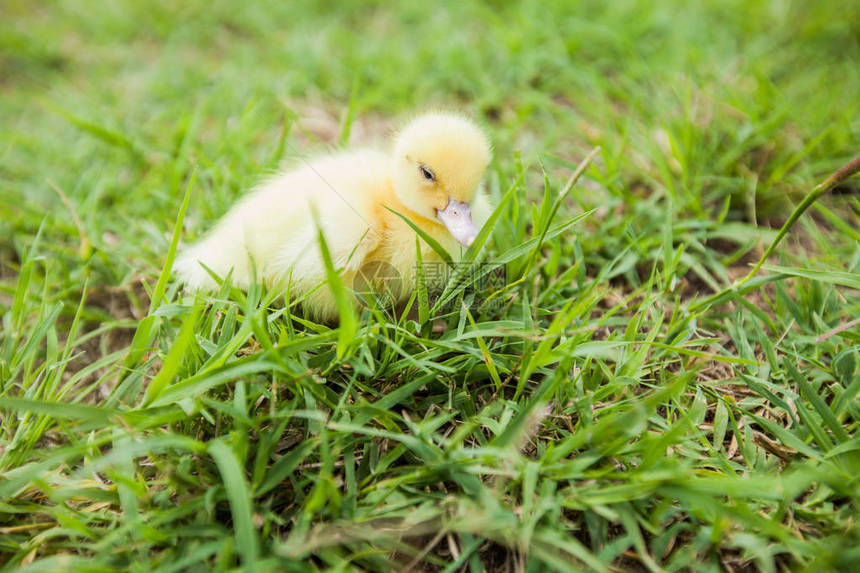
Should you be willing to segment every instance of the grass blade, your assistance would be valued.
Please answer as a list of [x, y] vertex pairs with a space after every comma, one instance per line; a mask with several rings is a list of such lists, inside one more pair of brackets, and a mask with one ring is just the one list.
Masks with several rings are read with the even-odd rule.
[[230, 506], [233, 519], [233, 526], [235, 533], [236, 545], [242, 557], [243, 564], [247, 570], [252, 570], [259, 556], [259, 543], [257, 533], [253, 525], [253, 518], [252, 499], [248, 485], [235, 453], [225, 441], [219, 439], [210, 443], [208, 451], [219, 469]]

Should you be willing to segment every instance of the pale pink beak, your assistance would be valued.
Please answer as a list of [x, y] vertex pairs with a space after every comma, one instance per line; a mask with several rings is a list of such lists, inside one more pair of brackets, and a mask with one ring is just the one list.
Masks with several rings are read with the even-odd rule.
[[478, 234], [478, 229], [472, 219], [470, 208], [468, 204], [449, 199], [448, 205], [444, 209], [436, 211], [437, 217], [455, 239], [466, 247], [470, 246]]

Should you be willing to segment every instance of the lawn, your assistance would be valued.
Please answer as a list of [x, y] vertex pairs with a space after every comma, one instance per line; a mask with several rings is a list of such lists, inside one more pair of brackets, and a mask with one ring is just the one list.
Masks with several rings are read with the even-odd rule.
[[[337, 3], [5, 1], [0, 18], [0, 568], [31, 571], [561, 571], [851, 571], [860, 566], [860, 179], [841, 169], [860, 154], [860, 5], [856, 1], [564, 2]], [[467, 252], [470, 261], [440, 294], [419, 289], [406, 308], [344, 313], [338, 326], [307, 321], [293, 301], [260, 287], [196, 297], [181, 290], [168, 272], [177, 246], [197, 239], [245, 191], [281, 164], [343, 145], [381, 145], [409, 114], [428, 108], [462, 109], [482, 121], [494, 143], [494, 158], [484, 182], [499, 210], [485, 246]]]

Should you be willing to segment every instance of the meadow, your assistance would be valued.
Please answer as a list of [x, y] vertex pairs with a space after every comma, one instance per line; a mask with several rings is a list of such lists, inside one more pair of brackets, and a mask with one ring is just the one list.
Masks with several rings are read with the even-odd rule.
[[[860, 567], [860, 180], [856, 176], [860, 137], [860, 4], [854, 1], [476, 2], [114, 2], [5, 0], [0, 15], [0, 568], [25, 571], [613, 571], [851, 571]], [[470, 265], [439, 294], [419, 286], [406, 309], [344, 310], [337, 325], [308, 321], [294, 302], [260, 287], [196, 296], [183, 292], [169, 274], [177, 247], [198, 238], [241, 194], [281, 164], [344, 145], [380, 145], [412, 113], [428, 108], [461, 109], [482, 121], [494, 143], [494, 159], [484, 181], [497, 209], [486, 233], [465, 253]], [[483, 281], [482, 269], [502, 269], [505, 281]]]

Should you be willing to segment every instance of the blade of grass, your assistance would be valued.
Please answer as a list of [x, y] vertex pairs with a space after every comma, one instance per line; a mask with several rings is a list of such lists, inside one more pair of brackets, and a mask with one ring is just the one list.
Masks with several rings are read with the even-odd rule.
[[338, 331], [337, 354], [338, 359], [344, 358], [350, 350], [350, 346], [355, 339], [358, 328], [358, 319], [356, 313], [355, 306], [351, 297], [344, 287], [340, 276], [334, 266], [317, 214], [314, 213], [316, 221], [318, 234], [317, 240], [321, 253], [326, 271], [327, 283], [336, 301], [340, 321]]
[[234, 451], [224, 440], [219, 439], [210, 443], [208, 451], [218, 467], [231, 509], [235, 533], [236, 545], [241, 555], [244, 568], [249, 571], [253, 571], [259, 555], [259, 540], [253, 524], [253, 517], [252, 499], [249, 487]]
[[860, 171], [860, 157], [857, 157], [838, 170], [811, 190], [792, 212], [788, 219], [782, 226], [774, 239], [747, 275], [737, 281], [728, 288], [692, 305], [691, 311], [696, 312], [709, 307], [725, 296], [728, 291], [736, 291], [740, 290], [755, 277], [783, 239], [798, 220], [815, 202], [834, 187]]
[[450, 254], [433, 238], [406, 216], [394, 210], [387, 206], [383, 206], [389, 211], [401, 218], [411, 228], [415, 231], [422, 240], [429, 246], [448, 264], [453, 264], [453, 260]]

